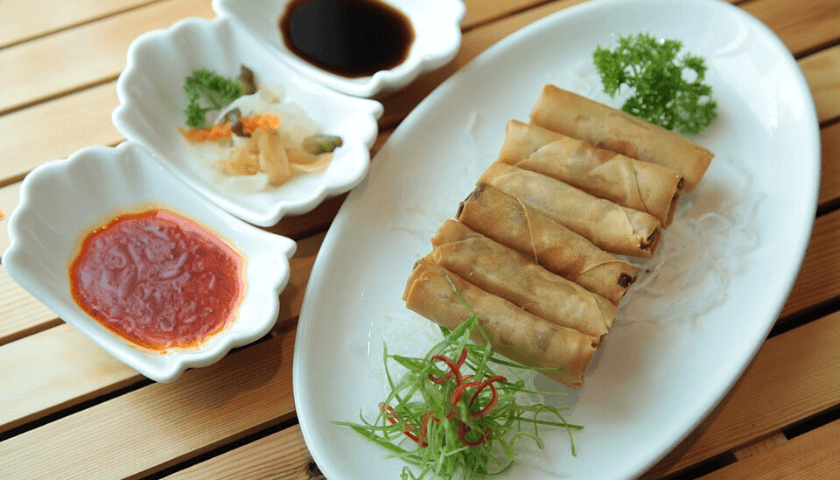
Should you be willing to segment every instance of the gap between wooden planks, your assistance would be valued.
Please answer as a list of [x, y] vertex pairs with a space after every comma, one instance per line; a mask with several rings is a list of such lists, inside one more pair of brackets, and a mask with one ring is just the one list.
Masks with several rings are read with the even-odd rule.
[[732, 391], [700, 426], [679, 446], [642, 479], [674, 474], [722, 454], [753, 443], [756, 439], [765, 438], [816, 414], [840, 406], [840, 385], [836, 381], [840, 366], [840, 352], [834, 339], [840, 334], [840, 311], [767, 340]]
[[15, 20], [11, 22], [5, 22], [4, 28], [0, 30], [0, 49], [36, 38], [74, 27], [133, 9], [160, 0], [78, 0], [57, 2], [52, 0], [30, 0], [26, 1], [7, 1], [0, 3], [0, 18]]
[[299, 426], [295, 425], [272, 434], [167, 476], [167, 480], [201, 480], [209, 478], [222, 478], [243, 480], [256, 479], [313, 480], [320, 477], [319, 472], [311, 457], [303, 439]]
[[215, 15], [208, 2], [203, 0], [174, 0], [148, 5], [118, 16], [108, 18], [19, 45], [0, 50], [0, 65], [10, 66], [0, 70], [0, 84], [4, 85], [4, 94], [0, 99], [0, 112], [6, 112], [87, 87], [115, 79], [125, 66], [128, 46], [140, 34], [153, 30], [169, 27], [174, 20], [189, 16], [212, 19]]
[[803, 480], [840, 478], [840, 442], [836, 441], [840, 433], [840, 421], [834, 421], [787, 441], [780, 445], [734, 463], [703, 477], [704, 480], [749, 479]]
[[[291, 371], [295, 332], [293, 328], [280, 331], [277, 337], [236, 352], [214, 366], [187, 371], [178, 382], [169, 384], [156, 383], [78, 412], [0, 443], [0, 472], [14, 479], [135, 478], [155, 472], [253, 433], [292, 418], [294, 414]], [[102, 452], [119, 452], [119, 455], [109, 455]]]

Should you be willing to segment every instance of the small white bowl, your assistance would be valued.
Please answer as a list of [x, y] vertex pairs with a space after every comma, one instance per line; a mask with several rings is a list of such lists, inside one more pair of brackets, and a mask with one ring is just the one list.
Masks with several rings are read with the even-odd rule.
[[321, 83], [341, 92], [360, 97], [372, 97], [402, 89], [421, 74], [441, 67], [450, 61], [458, 52], [461, 42], [460, 23], [467, 9], [462, 0], [383, 0], [406, 15], [414, 28], [415, 38], [406, 60], [392, 69], [380, 71], [371, 76], [358, 78], [348, 78], [325, 71], [299, 58], [285, 44], [280, 33], [279, 22], [290, 0], [213, 0], [213, 8], [221, 16], [231, 17], [301, 72]]
[[[68, 323], [116, 358], [151, 379], [162, 382], [174, 381], [187, 368], [205, 366], [218, 361], [231, 349], [254, 341], [266, 335], [276, 321], [279, 310], [279, 295], [288, 282], [290, 272], [289, 259], [295, 250], [295, 243], [290, 239], [268, 233], [235, 218], [208, 202], [166, 171], [139, 145], [126, 142], [115, 148], [91, 147], [79, 151], [66, 160], [53, 161], [37, 168], [24, 178], [18, 208], [11, 214], [8, 229], [11, 244], [2, 257], [2, 265], [14, 280]], [[133, 347], [85, 313], [71, 297], [69, 268], [81, 237], [88, 233], [90, 228], [128, 207], [149, 202], [161, 205], [196, 221], [236, 247], [245, 258], [246, 290], [235, 318], [231, 324], [196, 348], [154, 353]]]
[[[311, 81], [281, 61], [267, 48], [229, 20], [218, 18], [213, 20], [186, 19], [167, 29], [144, 33], [129, 46], [126, 68], [117, 81], [117, 91], [120, 103], [112, 115], [114, 124], [125, 137], [142, 145], [154, 153], [155, 159], [209, 199], [227, 211], [249, 222], [262, 226], [274, 226], [285, 214], [300, 214], [311, 210], [327, 197], [346, 192], [359, 184], [368, 172], [371, 147], [378, 133], [377, 119], [382, 115], [382, 105], [375, 101], [347, 96]], [[325, 170], [296, 176], [284, 184], [252, 193], [238, 193], [213, 181], [196, 166], [199, 161], [177, 129], [185, 124], [184, 110], [188, 102], [183, 89], [185, 79], [196, 70], [206, 68], [229, 77], [239, 76], [241, 64], [255, 72], [257, 83], [279, 85], [284, 91], [283, 102], [299, 105], [324, 133], [341, 136], [344, 143], [336, 151], [330, 164]]]

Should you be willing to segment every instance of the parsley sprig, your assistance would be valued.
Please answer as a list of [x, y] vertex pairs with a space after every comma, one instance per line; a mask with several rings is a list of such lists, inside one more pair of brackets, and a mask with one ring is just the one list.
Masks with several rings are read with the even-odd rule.
[[[402, 480], [417, 480], [427, 478], [454, 478], [458, 475], [465, 479], [507, 471], [513, 464], [515, 442], [527, 438], [543, 449], [543, 442], [539, 435], [540, 427], [560, 427], [568, 433], [573, 455], [575, 450], [571, 432], [583, 427], [567, 423], [562, 413], [569, 409], [543, 405], [523, 405], [518, 402], [518, 394], [567, 395], [561, 392], [529, 392], [522, 380], [510, 381], [494, 372], [492, 365], [500, 365], [515, 369], [534, 369], [510, 362], [495, 355], [491, 346], [482, 346], [469, 343], [470, 333], [476, 328], [486, 335], [475, 314], [461, 297], [471, 316], [451, 332], [442, 328], [444, 339], [430, 349], [424, 358], [389, 354], [386, 345], [383, 356], [390, 393], [380, 405], [381, 412], [373, 422], [369, 422], [360, 414], [361, 423], [338, 422], [334, 424], [348, 427], [387, 450], [390, 455], [415, 466], [417, 471], [405, 466], [401, 475]], [[394, 379], [389, 368], [391, 361], [407, 370], [398, 381]]]
[[707, 67], [703, 58], [689, 53], [678, 57], [683, 43], [677, 40], [659, 40], [648, 34], [640, 34], [620, 37], [616, 48], [612, 50], [598, 46], [593, 55], [593, 61], [601, 77], [605, 92], [614, 98], [623, 84], [631, 88], [632, 94], [621, 107], [623, 111], [665, 128], [688, 134], [697, 134], [716, 120], [716, 102], [712, 99], [712, 87], [705, 83]]
[[241, 96], [255, 91], [253, 73], [242, 65], [240, 77], [236, 78], [225, 77], [209, 69], [198, 69], [185, 79], [183, 89], [187, 97], [188, 104], [184, 111], [187, 118], [186, 123], [193, 128], [202, 128], [206, 123], [207, 114], [212, 111], [220, 111]]

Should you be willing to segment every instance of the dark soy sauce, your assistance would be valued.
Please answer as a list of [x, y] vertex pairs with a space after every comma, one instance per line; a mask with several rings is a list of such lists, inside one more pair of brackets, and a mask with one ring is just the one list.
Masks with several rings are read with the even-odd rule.
[[414, 30], [407, 16], [395, 8], [378, 0], [293, 0], [289, 4], [279, 23], [281, 33], [286, 46], [294, 53], [311, 64], [328, 71], [345, 77], [354, 78], [369, 76], [378, 71], [392, 68], [403, 62], [407, 57], [415, 36]]

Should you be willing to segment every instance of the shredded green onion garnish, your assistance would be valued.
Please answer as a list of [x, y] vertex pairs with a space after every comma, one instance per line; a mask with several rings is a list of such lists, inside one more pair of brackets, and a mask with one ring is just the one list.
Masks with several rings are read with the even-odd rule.
[[[530, 439], [539, 449], [544, 448], [538, 429], [546, 426], [563, 428], [567, 431], [573, 456], [576, 452], [571, 431], [583, 428], [567, 423], [561, 413], [570, 409], [543, 405], [519, 405], [516, 394], [567, 395], [561, 392], [536, 392], [526, 389], [523, 380], [513, 382], [494, 372], [490, 365], [501, 365], [513, 369], [538, 370], [508, 361], [495, 355], [492, 347], [469, 343], [470, 334], [476, 327], [487, 338], [478, 317], [453, 285], [471, 316], [451, 332], [443, 328], [444, 338], [422, 358], [389, 354], [385, 345], [383, 357], [390, 393], [379, 406], [381, 413], [370, 423], [360, 414], [361, 423], [332, 422], [337, 425], [347, 426], [416, 468], [403, 467], [402, 480], [419, 480], [429, 477], [452, 478], [458, 475], [465, 479], [504, 472], [514, 464], [514, 444], [521, 439]], [[390, 360], [408, 370], [396, 382], [389, 369]]]

